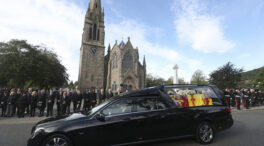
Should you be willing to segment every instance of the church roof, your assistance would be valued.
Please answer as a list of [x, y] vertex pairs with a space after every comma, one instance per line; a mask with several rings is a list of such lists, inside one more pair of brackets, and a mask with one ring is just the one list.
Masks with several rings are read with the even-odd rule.
[[123, 41], [123, 39], [119, 45], [118, 45], [120, 49], [124, 48], [125, 44]]

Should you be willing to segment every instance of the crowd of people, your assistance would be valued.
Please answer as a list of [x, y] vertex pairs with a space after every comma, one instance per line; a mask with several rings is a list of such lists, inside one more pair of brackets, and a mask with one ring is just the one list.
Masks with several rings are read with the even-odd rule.
[[[113, 97], [113, 93], [110, 88], [106, 93], [102, 88], [97, 94], [94, 88], [89, 89], [82, 93], [79, 89], [71, 90], [70, 88], [64, 89], [61, 88], [57, 90], [55, 89], [44, 90], [46, 89], [38, 90], [39, 89], [34, 90], [30, 87], [27, 91], [20, 89], [9, 89], [5, 88], [0, 90], [0, 101], [1, 117], [8, 117], [17, 116], [20, 118], [26, 116], [35, 117], [37, 112], [39, 117], [45, 116], [44, 112], [46, 108], [46, 117], [53, 116], [53, 111], [56, 111], [57, 116], [63, 115], [67, 115], [73, 112], [80, 112], [82, 111], [87, 112], [98, 104], [102, 103], [103, 101]], [[56, 110], [53, 109], [56, 104]]]
[[250, 89], [244, 89], [246, 88], [240, 89], [230, 89], [226, 88], [224, 91], [225, 99], [226, 104], [230, 107], [230, 106], [235, 107], [239, 110], [241, 109], [241, 105], [245, 107], [247, 109], [249, 109], [250, 106], [256, 106], [263, 105], [264, 103], [264, 92], [260, 90]]
[[[73, 90], [69, 88], [65, 89], [51, 89], [47, 90], [43, 89], [41, 90], [29, 88], [27, 91], [20, 89], [14, 89], [0, 88], [0, 101], [1, 117], [10, 117], [14, 116], [23, 117], [26, 115], [33, 117], [35, 117], [37, 112], [39, 117], [45, 116], [43, 111], [45, 111], [47, 117], [55, 115], [52, 112], [56, 111], [56, 115], [67, 115], [73, 112], [87, 112], [97, 105], [110, 98], [114, 96], [114, 95], [111, 89], [108, 89], [106, 93], [103, 88], [96, 93], [95, 88], [87, 89], [83, 93], [78, 89]], [[240, 111], [241, 105], [248, 109], [252, 106], [264, 105], [264, 92], [260, 90], [250, 89], [230, 89], [226, 88], [224, 91], [225, 99], [226, 104], [230, 107], [235, 107]], [[120, 94], [120, 90], [118, 90], [116, 94]], [[56, 109], [53, 109], [56, 104]]]

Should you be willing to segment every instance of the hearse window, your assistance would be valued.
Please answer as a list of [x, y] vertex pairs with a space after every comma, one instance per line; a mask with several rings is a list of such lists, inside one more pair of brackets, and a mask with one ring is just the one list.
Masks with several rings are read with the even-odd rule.
[[150, 111], [162, 109], [166, 109], [166, 107], [164, 103], [162, 101], [155, 97], [150, 97], [148, 98], [144, 97], [140, 97], [142, 98], [138, 97], [140, 98], [135, 99], [135, 105], [138, 113], [139, 112]]
[[189, 87], [180, 87], [176, 88], [171, 87], [165, 88], [165, 93], [169, 96], [170, 96], [177, 106], [178, 108], [189, 107], [207, 106], [218, 105], [222, 105], [222, 102], [220, 98], [218, 97], [217, 96], [213, 90], [213, 89], [207, 86], [191, 86]]
[[130, 113], [132, 112], [133, 103], [131, 99], [123, 99], [121, 100], [120, 100], [112, 104], [105, 109], [104, 109], [102, 113], [106, 116], [117, 115], [119, 114]]

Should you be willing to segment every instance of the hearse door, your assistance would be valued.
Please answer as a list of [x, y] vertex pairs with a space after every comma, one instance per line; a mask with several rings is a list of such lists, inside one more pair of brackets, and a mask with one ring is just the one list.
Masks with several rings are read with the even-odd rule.
[[122, 99], [118, 101], [105, 108], [101, 113], [101, 114], [105, 115], [105, 119], [98, 127], [100, 138], [103, 143], [103, 145], [112, 145], [116, 144], [127, 143], [135, 141], [135, 129], [138, 127], [135, 127], [134, 119], [130, 119], [133, 114], [133, 101], [130, 99]]
[[164, 103], [161, 102], [157, 97], [151, 96], [149, 97], [139, 97], [135, 99], [135, 103], [137, 114], [134, 115], [134, 119], [137, 119], [136, 122], [138, 129], [137, 139], [138, 141], [143, 140], [148, 140], [162, 138], [167, 136], [168, 134], [168, 130], [170, 130], [170, 128], [167, 124], [166, 113], [167, 108]]
[[163, 124], [166, 124], [170, 130], [168, 130], [167, 136], [170, 137], [178, 136], [182, 136], [191, 134], [192, 130], [191, 132], [194, 122], [194, 112], [192, 109], [186, 108], [172, 108], [174, 109], [170, 109], [163, 114], [166, 114], [166, 119], [167, 119], [165, 123]]

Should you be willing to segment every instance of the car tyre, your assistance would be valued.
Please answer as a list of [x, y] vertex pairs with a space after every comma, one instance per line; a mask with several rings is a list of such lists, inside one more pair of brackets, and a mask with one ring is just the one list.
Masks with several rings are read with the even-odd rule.
[[215, 133], [212, 125], [208, 122], [203, 122], [199, 124], [196, 131], [196, 139], [199, 143], [204, 144], [208, 144], [212, 143], [214, 139], [214, 135]]
[[71, 141], [64, 135], [60, 134], [56, 134], [51, 136], [50, 136], [46, 139], [44, 141], [42, 146], [72, 146]]

